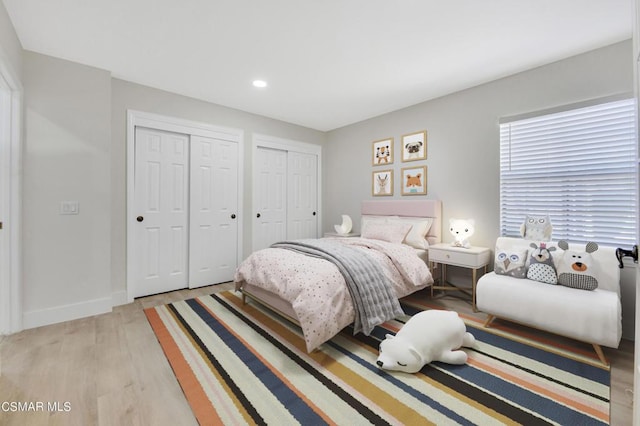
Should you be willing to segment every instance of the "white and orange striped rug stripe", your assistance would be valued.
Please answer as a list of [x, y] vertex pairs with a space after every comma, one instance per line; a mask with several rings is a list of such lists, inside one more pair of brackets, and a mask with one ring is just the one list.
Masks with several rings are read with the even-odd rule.
[[[475, 347], [467, 349], [470, 361], [461, 367], [434, 362], [415, 374], [382, 371], [375, 365], [379, 340], [345, 331], [309, 355], [299, 328], [268, 310], [252, 304], [243, 305], [239, 296], [231, 292], [217, 294], [148, 309], [145, 313], [200, 424], [399, 424], [609, 424], [609, 371], [492, 333], [469, 326], [477, 341]], [[374, 335], [382, 336], [403, 326], [401, 321], [392, 321], [380, 327]]]

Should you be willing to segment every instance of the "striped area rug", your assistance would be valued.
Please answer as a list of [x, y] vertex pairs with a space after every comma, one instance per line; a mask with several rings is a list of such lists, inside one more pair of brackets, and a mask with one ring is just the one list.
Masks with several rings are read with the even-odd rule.
[[144, 310], [148, 319], [200, 424], [269, 424], [273, 425], [364, 424], [461, 424], [465, 425], [520, 424], [550, 424], [573, 425], [608, 424], [609, 418], [610, 372], [603, 369], [469, 326], [477, 341], [473, 348], [467, 349], [470, 361], [462, 367], [433, 362], [414, 374], [381, 371], [375, 364], [379, 339], [402, 326], [402, 321], [392, 321], [378, 327], [370, 337], [343, 332], [308, 355], [299, 328], [267, 310], [253, 304], [243, 305], [239, 296], [230, 291]]

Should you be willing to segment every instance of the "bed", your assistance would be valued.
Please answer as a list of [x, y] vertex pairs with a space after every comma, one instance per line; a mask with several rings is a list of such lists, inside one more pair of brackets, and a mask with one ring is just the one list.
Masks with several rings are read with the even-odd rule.
[[[368, 333], [373, 322], [383, 322], [399, 308], [398, 299], [429, 286], [434, 282], [428, 267], [427, 250], [429, 245], [441, 242], [441, 202], [437, 200], [367, 200], [361, 204], [361, 237], [297, 240], [254, 252], [239, 265], [234, 278], [236, 290], [241, 291], [245, 302], [247, 297], [260, 303], [296, 323], [302, 328], [307, 349], [309, 353], [352, 323], [357, 331]], [[342, 263], [333, 261], [344, 253], [355, 257], [355, 263], [362, 264], [366, 285], [364, 306], [371, 297], [383, 299], [382, 293], [390, 293], [389, 307], [372, 308], [375, 314], [370, 319], [362, 306], [363, 300], [356, 304], [352, 277], [362, 272], [342, 274]], [[383, 290], [372, 276], [379, 277], [388, 283], [390, 291]]]

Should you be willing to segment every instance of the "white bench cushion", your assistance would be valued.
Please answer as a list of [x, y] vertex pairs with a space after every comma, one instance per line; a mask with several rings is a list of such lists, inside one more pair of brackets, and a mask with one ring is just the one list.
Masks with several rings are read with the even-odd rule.
[[477, 285], [476, 298], [477, 308], [481, 311], [489, 313], [498, 317], [508, 319], [540, 329], [591, 343], [617, 348], [622, 335], [621, 318], [621, 304], [616, 292], [599, 289], [589, 291], [538, 282], [527, 279], [519, 279], [490, 272], [480, 279]]

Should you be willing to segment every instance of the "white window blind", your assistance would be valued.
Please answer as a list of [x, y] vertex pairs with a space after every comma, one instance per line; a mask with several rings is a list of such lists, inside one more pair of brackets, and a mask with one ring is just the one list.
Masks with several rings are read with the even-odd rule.
[[527, 214], [549, 214], [553, 228], [553, 240], [564, 239], [571, 242], [582, 243], [592, 241], [605, 245], [628, 248], [636, 243], [637, 185], [635, 127], [635, 100], [628, 99], [500, 124], [500, 187], [501, 233], [505, 236], [520, 236], [520, 227]]

